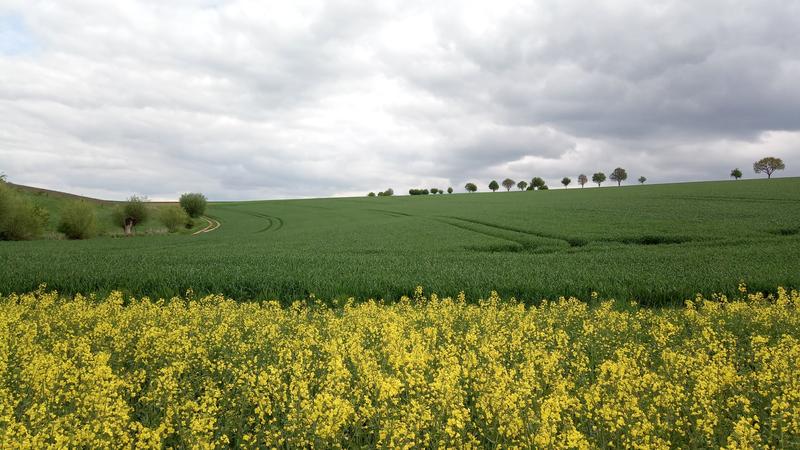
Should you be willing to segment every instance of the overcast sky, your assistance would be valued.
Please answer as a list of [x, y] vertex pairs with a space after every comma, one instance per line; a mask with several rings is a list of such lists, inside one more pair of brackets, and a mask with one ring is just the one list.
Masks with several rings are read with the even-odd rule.
[[0, 0], [0, 169], [10, 181], [110, 199], [122, 199], [134, 193], [167, 200], [187, 191], [202, 191], [215, 200], [361, 195], [390, 187], [401, 193], [412, 187], [454, 187], [458, 192], [471, 180], [484, 191], [489, 180], [544, 178], [554, 187], [562, 177], [626, 167], [631, 181], [643, 174], [652, 182], [725, 179], [735, 166], [753, 179], [752, 162], [764, 156], [781, 156], [788, 167], [779, 176], [800, 176], [800, 2], [783, 0], [701, 1], [449, 1], [85, 0]]

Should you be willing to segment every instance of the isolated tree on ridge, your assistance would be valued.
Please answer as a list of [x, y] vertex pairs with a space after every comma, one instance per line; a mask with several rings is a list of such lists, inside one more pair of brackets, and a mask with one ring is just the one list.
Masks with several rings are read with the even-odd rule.
[[602, 172], [598, 172], [594, 174], [593, 173], [592, 181], [598, 184], [598, 187], [600, 187], [602, 182], [606, 181], [606, 175]]
[[584, 174], [580, 174], [578, 177], [578, 183], [581, 185], [582, 189], [587, 182], [588, 182], [588, 179], [586, 175]]
[[373, 192], [370, 192], [366, 195], [369, 197], [374, 197], [377, 195]]
[[621, 182], [625, 181], [627, 178], [627, 172], [622, 168], [618, 167], [613, 171], [609, 178], [613, 181], [616, 181], [618, 184], [618, 186], [621, 186]]
[[531, 186], [535, 189], [541, 189], [543, 185], [544, 186], [545, 186], [545, 182], [542, 178], [538, 177], [534, 177], [531, 181]]
[[478, 190], [477, 185], [474, 185], [476, 184], [469, 182], [471, 183], [466, 183], [465, 188], [466, 191], [470, 193], [476, 192]]
[[502, 185], [507, 189], [508, 192], [515, 185], [515, 181], [509, 178], [507, 178], [502, 181]]
[[527, 188], [528, 184], [527, 182], [523, 180], [517, 183], [517, 187], [522, 191], [523, 191]]
[[452, 187], [448, 187], [447, 192], [448, 194], [452, 194], [453, 193], [453, 189]]
[[780, 158], [770, 157], [765, 157], [760, 160], [755, 162], [753, 166], [755, 173], [766, 173], [769, 180], [772, 174], [777, 170], [782, 170], [786, 168], [783, 162]]
[[736, 168], [731, 171], [730, 176], [736, 180], [738, 180], [743, 176], [742, 171], [738, 168]]
[[638, 180], [641, 183], [639, 184], [644, 184], [647, 180], [647, 178], [643, 176], [640, 176]]
[[496, 192], [499, 188], [499, 186], [496, 180], [492, 180], [489, 184], [488, 186], [491, 191], [492, 189], [492, 192]]
[[561, 183], [564, 185], [565, 189], [566, 189], [571, 182], [573, 180], [569, 179], [571, 178], [566, 177], [562, 178]]

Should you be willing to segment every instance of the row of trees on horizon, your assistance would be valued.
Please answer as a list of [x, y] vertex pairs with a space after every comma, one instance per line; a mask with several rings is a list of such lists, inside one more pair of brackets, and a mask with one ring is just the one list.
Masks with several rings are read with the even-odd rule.
[[[520, 191], [545, 190], [550, 189], [541, 177], [533, 177], [530, 183], [524, 180], [517, 182], [510, 178], [506, 178], [500, 184], [495, 180], [490, 181], [488, 188], [493, 192], [499, 190], [501, 185], [509, 191], [516, 186]], [[769, 180], [775, 171], [785, 169], [785, 165], [780, 158], [766, 157], [752, 164], [755, 174], [765, 173]], [[600, 187], [608, 179], [617, 182], [619, 186], [629, 178], [625, 168], [617, 167], [608, 176], [603, 172], [597, 172], [592, 175], [591, 181]], [[408, 194], [414, 196], [418, 195], [443, 194], [444, 190], [437, 188], [423, 189], [411, 188]], [[394, 194], [394, 190], [390, 188], [380, 193], [369, 192], [368, 197], [383, 196], [390, 196]], [[469, 182], [463, 187], [467, 193], [478, 192], [478, 187], [475, 183]], [[577, 182], [582, 188], [590, 181], [586, 174], [580, 174], [577, 178]], [[743, 175], [739, 168], [735, 168], [730, 172], [730, 177], [739, 180]], [[560, 182], [566, 189], [572, 182], [572, 178], [564, 177]], [[644, 184], [648, 179], [644, 176], [640, 176], [637, 180], [640, 184]], [[449, 195], [454, 192], [453, 187], [448, 187], [446, 191]]]

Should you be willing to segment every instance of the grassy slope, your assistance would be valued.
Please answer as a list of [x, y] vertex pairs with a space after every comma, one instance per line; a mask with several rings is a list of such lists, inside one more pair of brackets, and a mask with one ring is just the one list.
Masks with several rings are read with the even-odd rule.
[[680, 301], [698, 292], [732, 292], [741, 279], [754, 288], [768, 290], [780, 285], [800, 288], [800, 178], [786, 179], [635, 186], [525, 192], [442, 195], [423, 197], [359, 198], [223, 203], [213, 204], [208, 212], [223, 223], [219, 231], [199, 236], [155, 236], [144, 239], [97, 239], [85, 242], [44, 241], [21, 243], [0, 243], [0, 263], [10, 269], [0, 273], [0, 292], [32, 290], [41, 282], [68, 293], [121, 289], [137, 295], [163, 296], [181, 293], [190, 288], [199, 293], [218, 292], [237, 298], [300, 298], [312, 292], [319, 296], [394, 297], [411, 292], [418, 283], [441, 294], [455, 294], [464, 289], [473, 299], [495, 289], [503, 295], [534, 299], [568, 294], [587, 298], [591, 291], [653, 303]]
[[[9, 185], [21, 195], [32, 200], [37, 205], [47, 210], [49, 214], [49, 222], [45, 234], [45, 238], [59, 238], [63, 235], [57, 232], [58, 223], [62, 209], [70, 202], [77, 201], [85, 201], [93, 206], [97, 217], [97, 230], [100, 235], [119, 235], [124, 231], [112, 221], [112, 213], [114, 209], [120, 202], [102, 200], [46, 189], [9, 183]], [[152, 219], [137, 227], [137, 232], [141, 234], [162, 234], [167, 232], [159, 222], [154, 214]], [[155, 211], [167, 203], [153, 203], [151, 208]], [[207, 222], [199, 220], [196, 229], [202, 228]]]

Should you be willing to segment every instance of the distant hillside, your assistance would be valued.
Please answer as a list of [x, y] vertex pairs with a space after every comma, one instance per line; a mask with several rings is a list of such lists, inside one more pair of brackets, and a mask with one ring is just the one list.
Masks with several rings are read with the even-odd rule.
[[[485, 297], [489, 292], [534, 302], [563, 295], [589, 299], [592, 293], [653, 305], [668, 304], [681, 305], [697, 293], [737, 295], [740, 281], [757, 291], [774, 292], [780, 286], [800, 289], [800, 178], [769, 179], [650, 185], [636, 185], [487, 193], [210, 203], [207, 214], [222, 224], [218, 230], [196, 236], [154, 236], [142, 239], [94, 239], [82, 242], [0, 242], [0, 258], [6, 265], [0, 273], [0, 292], [29, 292], [43, 282], [63, 293], [124, 291], [137, 296], [170, 297], [191, 290], [199, 295], [221, 293], [236, 299], [277, 299], [289, 302], [314, 295], [318, 298], [396, 299], [413, 293], [416, 286], [451, 297], [463, 292], [472, 299]], [[56, 204], [66, 199], [42, 195], [38, 199]], [[98, 203], [98, 211], [110, 211], [115, 205]]]
[[33, 195], [65, 199], [84, 200], [97, 203], [111, 204], [118, 203], [114, 201], [104, 200], [58, 191], [36, 187], [23, 185], [7, 182], [7, 185], [15, 189], [20, 192], [27, 193]]
[[[95, 211], [98, 221], [98, 232], [102, 235], [115, 235], [121, 233], [122, 229], [114, 224], [112, 220], [113, 207], [123, 202], [99, 199], [63, 192], [36, 187], [16, 184], [10, 182], [6, 184], [41, 207], [48, 211], [49, 219], [44, 238], [60, 238], [61, 234], [57, 232], [58, 223], [61, 216], [61, 212], [67, 203], [73, 201], [85, 201], [95, 206]], [[164, 231], [157, 218], [153, 217], [152, 219], [136, 228], [138, 233], [159, 233]], [[152, 202], [155, 207], [170, 204], [169, 202]]]

